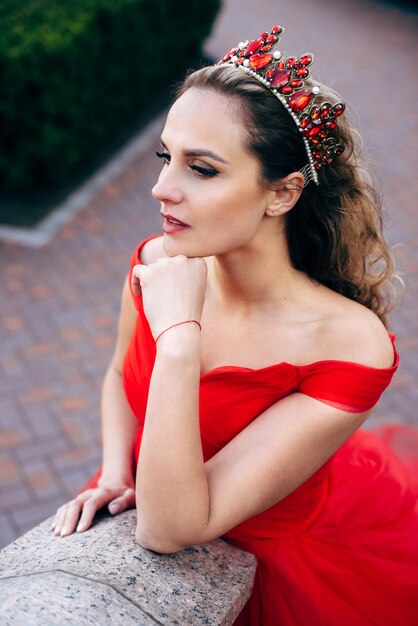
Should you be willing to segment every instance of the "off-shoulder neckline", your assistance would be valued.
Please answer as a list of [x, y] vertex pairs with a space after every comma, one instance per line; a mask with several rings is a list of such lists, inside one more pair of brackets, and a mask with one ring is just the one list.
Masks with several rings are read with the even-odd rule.
[[371, 366], [353, 361], [333, 359], [326, 359], [315, 361], [309, 364], [297, 365], [284, 361], [259, 368], [252, 368], [244, 366], [232, 365], [224, 365], [213, 368], [201, 374], [200, 379], [214, 375], [224, 373], [244, 373], [260, 374], [267, 373], [276, 369], [285, 367], [293, 369], [297, 371], [302, 370], [312, 369], [323, 366], [341, 366], [354, 367], [362, 370], [371, 371], [384, 374], [393, 372], [397, 369], [399, 362], [399, 356], [394, 345], [395, 335], [388, 333], [393, 345], [394, 355], [394, 362], [391, 367], [381, 368]]
[[[342, 365], [364, 369], [367, 371], [373, 371], [377, 373], [387, 373], [395, 371], [399, 363], [399, 355], [396, 350], [395, 343], [396, 336], [392, 333], [388, 333], [391, 340], [394, 352], [394, 362], [391, 367], [383, 368], [379, 368], [351, 361], [334, 359], [326, 359], [315, 361], [311, 363], [302, 365], [297, 365], [284, 361], [258, 368], [252, 368], [244, 366], [234, 365], [223, 365], [215, 367], [200, 375], [201, 379], [222, 373], [233, 373], [231, 372], [244, 373], [262, 374], [281, 367], [285, 367], [292, 368], [296, 370], [301, 370], [317, 366], [336, 365]], [[164, 236], [160, 234], [155, 234], [143, 240], [136, 249], [137, 260], [139, 264], [143, 264], [140, 258], [140, 253], [145, 244], [149, 241]]]

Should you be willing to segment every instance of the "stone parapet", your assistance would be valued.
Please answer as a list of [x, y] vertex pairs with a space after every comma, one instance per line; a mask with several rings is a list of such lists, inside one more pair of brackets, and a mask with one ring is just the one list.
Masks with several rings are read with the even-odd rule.
[[161, 555], [142, 548], [135, 541], [135, 511], [131, 510], [114, 517], [102, 516], [89, 531], [63, 538], [57, 537], [49, 530], [52, 519], [47, 520], [5, 548], [0, 553], [0, 626], [108, 626], [150, 626], [154, 624], [188, 626], [212, 625], [227, 626], [232, 624], [249, 597], [252, 589], [256, 565], [255, 557], [232, 546], [220, 539], [203, 545], [189, 548], [175, 554]]

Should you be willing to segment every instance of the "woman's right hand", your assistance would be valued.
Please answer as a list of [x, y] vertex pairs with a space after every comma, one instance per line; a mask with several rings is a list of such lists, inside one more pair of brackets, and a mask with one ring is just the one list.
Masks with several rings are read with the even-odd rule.
[[133, 486], [121, 483], [104, 483], [97, 487], [86, 490], [78, 495], [71, 501], [61, 506], [57, 511], [51, 528], [56, 536], [66, 536], [71, 534], [76, 530], [81, 533], [91, 527], [94, 516], [98, 510], [107, 504], [109, 511], [113, 516], [135, 506], [135, 491]]

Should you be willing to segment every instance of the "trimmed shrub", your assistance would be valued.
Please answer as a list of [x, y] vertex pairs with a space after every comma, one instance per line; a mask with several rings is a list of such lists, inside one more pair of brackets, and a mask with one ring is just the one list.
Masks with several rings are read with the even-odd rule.
[[65, 180], [76, 168], [93, 160], [97, 151], [109, 144], [109, 137], [130, 126], [138, 114], [181, 68], [187, 68], [191, 58], [196, 58], [202, 41], [208, 34], [220, 5], [220, 0], [180, 0], [2, 0], [0, 11], [0, 191], [20, 190], [50, 186]]

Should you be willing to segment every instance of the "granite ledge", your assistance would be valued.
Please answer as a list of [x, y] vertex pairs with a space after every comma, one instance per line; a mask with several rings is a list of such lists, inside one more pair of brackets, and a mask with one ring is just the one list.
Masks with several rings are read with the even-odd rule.
[[57, 623], [56, 616], [60, 614], [60, 623], [78, 626], [111, 623], [136, 626], [155, 624], [184, 626], [188, 625], [231, 626], [251, 594], [256, 566], [255, 556], [234, 547], [220, 539], [173, 554], [161, 555], [142, 548], [134, 541], [136, 511], [128, 511], [115, 517], [103, 515], [88, 532], [62, 538], [54, 536], [50, 529], [51, 519], [47, 520], [5, 548], [0, 553], [0, 623], [27, 626], [47, 626]]

